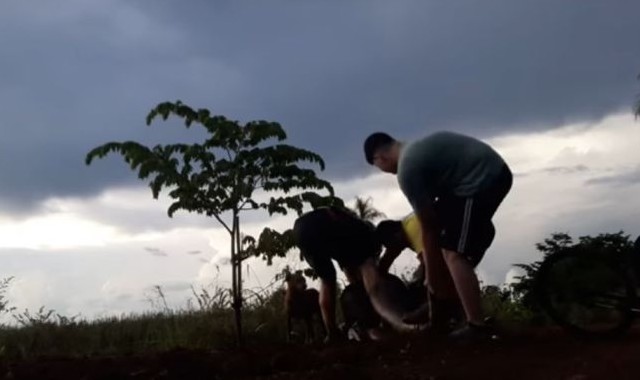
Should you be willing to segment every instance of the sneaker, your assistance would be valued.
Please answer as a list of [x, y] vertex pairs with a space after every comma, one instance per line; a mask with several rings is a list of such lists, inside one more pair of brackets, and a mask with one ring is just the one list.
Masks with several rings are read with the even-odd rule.
[[352, 341], [360, 342], [364, 340], [367, 336], [365, 331], [356, 323], [354, 323], [347, 331], [347, 340]]
[[496, 334], [494, 329], [486, 325], [478, 325], [467, 323], [466, 325], [450, 333], [448, 336], [451, 340], [458, 342], [462, 342], [467, 343], [473, 342], [494, 341], [499, 339], [498, 335]]

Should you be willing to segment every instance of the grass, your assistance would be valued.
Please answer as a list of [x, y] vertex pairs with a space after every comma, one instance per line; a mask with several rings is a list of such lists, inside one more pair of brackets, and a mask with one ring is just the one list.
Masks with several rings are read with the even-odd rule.
[[[208, 290], [194, 291], [195, 303], [189, 303], [185, 310], [173, 310], [167, 307], [161, 288], [157, 287], [154, 305], [159, 311], [142, 314], [105, 318], [89, 321], [61, 316], [43, 308], [34, 313], [27, 311], [17, 315], [3, 300], [2, 283], [0, 283], [0, 304], [5, 306], [0, 312], [11, 313], [20, 326], [0, 326], [0, 359], [16, 360], [44, 356], [66, 356], [125, 355], [166, 351], [181, 348], [211, 350], [225, 350], [236, 346], [235, 324], [227, 290], [219, 288]], [[245, 341], [251, 345], [286, 343], [286, 319], [284, 313], [284, 289], [268, 292], [254, 293], [248, 297], [248, 303], [243, 310], [243, 330]], [[531, 311], [512, 298], [508, 292], [490, 286], [483, 289], [483, 305], [488, 314], [494, 316], [501, 325], [510, 329], [523, 327], [531, 324], [533, 315]], [[297, 325], [297, 331], [302, 332], [305, 326]]]
[[[6, 358], [19, 359], [44, 355], [53, 356], [116, 355], [163, 351], [181, 348], [214, 350], [235, 347], [235, 328], [232, 309], [225, 307], [214, 307], [206, 310], [165, 310], [158, 312], [107, 318], [89, 321], [54, 316], [41, 310], [30, 318], [22, 318], [21, 326], [4, 326], [0, 328], [0, 355]], [[279, 289], [265, 297], [259, 302], [248, 305], [243, 312], [243, 327], [245, 339], [253, 344], [285, 342], [286, 328], [283, 307], [283, 292]]]

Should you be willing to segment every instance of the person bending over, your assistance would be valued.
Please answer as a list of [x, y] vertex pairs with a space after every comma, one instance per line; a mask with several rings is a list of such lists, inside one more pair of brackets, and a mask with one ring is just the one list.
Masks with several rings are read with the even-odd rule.
[[474, 270], [495, 237], [495, 229], [491, 219], [512, 186], [512, 173], [502, 157], [487, 144], [475, 138], [452, 132], [437, 132], [409, 143], [400, 142], [386, 133], [379, 132], [369, 135], [363, 144], [366, 161], [384, 172], [396, 174], [400, 188], [409, 202], [420, 223], [427, 284], [434, 299], [451, 299], [457, 296], [462, 301], [468, 324], [450, 334], [453, 339], [470, 339], [485, 337], [488, 331], [484, 326], [479, 283]]
[[[408, 310], [401, 297], [396, 297], [399, 291], [387, 277], [381, 275], [377, 266], [377, 258], [382, 248], [376, 237], [374, 226], [370, 223], [364, 221], [348, 210], [340, 207], [322, 207], [304, 214], [295, 221], [293, 229], [295, 242], [304, 258], [320, 279], [320, 296], [319, 301], [323, 320], [329, 340], [339, 337], [340, 333], [336, 323], [336, 271], [332, 261], [336, 260], [350, 283], [362, 282], [373, 307], [379, 315], [395, 328], [401, 331], [415, 329], [413, 325], [403, 322], [402, 317]], [[376, 331], [372, 330], [369, 335], [374, 340]]]
[[[413, 212], [400, 220], [383, 220], [376, 226], [376, 234], [385, 248], [378, 264], [381, 272], [386, 272], [401, 253], [406, 249], [416, 252], [418, 263], [407, 286], [412, 302], [412, 308], [419, 308], [408, 317], [409, 321], [430, 322], [433, 329], [438, 333], [449, 333], [451, 328], [464, 319], [464, 313], [458, 298], [446, 299], [434, 299], [430, 300], [426, 285], [426, 271], [423, 258], [423, 247], [421, 233], [421, 227], [417, 217]], [[436, 308], [443, 312], [433, 314], [429, 312]], [[435, 308], [430, 308], [429, 303], [439, 303]], [[447, 283], [453, 286], [452, 281], [448, 275]], [[445, 272], [443, 276], [449, 274]]]

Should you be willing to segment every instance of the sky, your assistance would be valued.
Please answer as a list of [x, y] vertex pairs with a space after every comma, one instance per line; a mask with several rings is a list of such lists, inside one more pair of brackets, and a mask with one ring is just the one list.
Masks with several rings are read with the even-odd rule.
[[[438, 130], [458, 131], [485, 140], [504, 156], [516, 175], [513, 189], [496, 217], [497, 238], [478, 270], [483, 282], [500, 284], [516, 275], [511, 264], [536, 260], [535, 244], [557, 230], [579, 235], [623, 230], [635, 236], [640, 233], [639, 202], [635, 198], [640, 182], [640, 125], [631, 112], [640, 90], [639, 2], [630, 1], [532, 2], [505, 0], [409, 1], [356, 0], [352, 1], [230, 1], [104, 0], [6, 1], [0, 3], [0, 132], [0, 277], [14, 276], [7, 295], [17, 309], [48, 307], [67, 315], [80, 314], [89, 318], [150, 310], [149, 293], [152, 285], [162, 286], [172, 307], [184, 307], [192, 287], [229, 286], [228, 238], [215, 220], [183, 213], [167, 218], [168, 199], [153, 200], [147, 186], [116, 156], [85, 166], [84, 157], [90, 149], [108, 141], [133, 140], [148, 144], [198, 140], [201, 136], [170, 121], [146, 127], [145, 114], [159, 102], [179, 100], [243, 122], [261, 119], [281, 122], [292, 144], [320, 153], [328, 164], [321, 176], [331, 180], [340, 196], [351, 203], [356, 196], [371, 197], [375, 206], [394, 219], [410, 211], [392, 176], [376, 172], [363, 161], [362, 142], [371, 131], [387, 131], [404, 142]], [[285, 264], [303, 268], [295, 253], [268, 268], [259, 259], [247, 262], [247, 288], [265, 287]], [[264, 227], [287, 229], [294, 219], [255, 213], [244, 217], [243, 229], [255, 235]], [[393, 268], [399, 274], [415, 266], [415, 257], [406, 252]]]

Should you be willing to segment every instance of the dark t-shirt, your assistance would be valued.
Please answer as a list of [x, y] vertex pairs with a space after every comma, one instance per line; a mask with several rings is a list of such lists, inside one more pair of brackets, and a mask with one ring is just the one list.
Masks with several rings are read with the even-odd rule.
[[375, 257], [379, 254], [381, 246], [375, 236], [373, 224], [364, 221], [352, 212], [343, 208], [335, 207], [327, 207], [314, 210], [303, 215], [296, 220], [293, 230], [295, 239], [303, 257], [322, 279], [331, 280], [336, 279], [336, 272], [331, 260], [336, 260], [342, 269], [357, 269], [367, 258]]
[[403, 149], [399, 158], [397, 178], [401, 189], [415, 210], [420, 208], [418, 204], [425, 199], [432, 199], [444, 195], [454, 195], [460, 197], [470, 197], [486, 188], [497, 179], [505, 167], [505, 163], [501, 156], [487, 144], [475, 138], [451, 132], [436, 132], [406, 145]]

